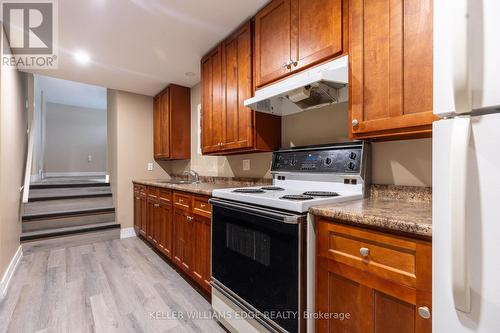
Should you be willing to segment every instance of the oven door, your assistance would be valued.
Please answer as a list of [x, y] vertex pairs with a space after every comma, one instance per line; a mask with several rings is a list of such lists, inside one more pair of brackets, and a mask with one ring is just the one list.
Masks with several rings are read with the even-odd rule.
[[297, 332], [302, 331], [302, 312], [305, 299], [304, 262], [305, 258], [304, 239], [305, 215], [298, 215], [220, 199], [211, 199], [212, 210], [212, 275], [214, 282], [214, 287], [236, 301], [246, 310], [258, 316], [258, 320], [271, 325], [276, 331]]

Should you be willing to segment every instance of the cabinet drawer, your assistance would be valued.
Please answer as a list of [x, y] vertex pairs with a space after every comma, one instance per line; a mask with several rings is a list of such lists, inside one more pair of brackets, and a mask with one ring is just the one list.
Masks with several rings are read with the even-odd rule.
[[156, 187], [149, 186], [148, 189], [148, 198], [153, 200], [157, 200], [159, 196], [159, 189]]
[[162, 202], [167, 203], [171, 203], [172, 197], [172, 191], [167, 189], [164, 189], [160, 188], [159, 191], [159, 200]]
[[174, 192], [173, 195], [173, 200], [174, 204], [177, 208], [189, 211], [191, 208], [191, 197], [190, 195], [178, 192]]
[[412, 287], [416, 287], [416, 252], [417, 246], [416, 242], [403, 238], [363, 229], [331, 223], [331, 222], [319, 220], [317, 225], [318, 239], [318, 255], [373, 274], [388, 280]]
[[211, 216], [212, 209], [210, 204], [208, 203], [209, 197], [201, 196], [194, 196], [193, 199], [193, 213], [201, 216], [210, 218]]
[[138, 193], [139, 195], [144, 196], [146, 195], [147, 191], [147, 186], [143, 185], [135, 184], [134, 187], [134, 191]]

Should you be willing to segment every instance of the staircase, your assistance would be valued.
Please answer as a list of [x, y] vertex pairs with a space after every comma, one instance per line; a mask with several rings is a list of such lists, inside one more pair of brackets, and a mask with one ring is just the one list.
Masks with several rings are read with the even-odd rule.
[[24, 211], [22, 219], [22, 228], [21, 241], [26, 241], [82, 233], [107, 229], [120, 228], [120, 224], [115, 223], [115, 210], [113, 206], [112, 195], [109, 183], [101, 182], [54, 181], [52, 182], [34, 183], [30, 185], [28, 202], [24, 204]]

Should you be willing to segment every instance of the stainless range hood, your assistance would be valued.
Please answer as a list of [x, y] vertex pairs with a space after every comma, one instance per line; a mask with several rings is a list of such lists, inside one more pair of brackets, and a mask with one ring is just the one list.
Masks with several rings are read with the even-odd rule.
[[279, 82], [258, 90], [255, 92], [255, 96], [244, 101], [244, 105], [256, 111], [274, 114], [283, 116], [335, 103], [347, 102], [348, 98], [347, 83], [348, 85], [348, 56], [344, 56], [305, 71]]

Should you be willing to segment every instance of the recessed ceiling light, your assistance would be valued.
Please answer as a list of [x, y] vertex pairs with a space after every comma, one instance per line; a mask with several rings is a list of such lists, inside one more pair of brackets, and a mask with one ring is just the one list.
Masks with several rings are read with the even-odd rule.
[[79, 51], [74, 54], [74, 55], [75, 60], [79, 63], [82, 64], [86, 64], [90, 62], [90, 57], [86, 52], [82, 51]]
[[189, 77], [193, 77], [197, 75], [193, 72], [186, 72], [185, 75]]

